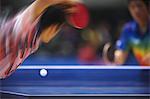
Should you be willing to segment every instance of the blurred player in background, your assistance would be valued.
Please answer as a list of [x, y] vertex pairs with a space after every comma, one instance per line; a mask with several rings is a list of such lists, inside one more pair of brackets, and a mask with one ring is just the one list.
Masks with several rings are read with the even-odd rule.
[[[148, 0], [128, 0], [128, 8], [134, 20], [130, 22], [127, 23], [124, 27], [120, 37], [116, 44], [116, 48], [113, 50], [110, 49], [112, 48], [110, 43], [105, 45], [104, 48], [103, 55], [104, 59], [107, 64], [121, 65], [125, 63], [129, 55], [133, 54], [137, 62], [136, 66], [137, 65], [146, 66], [150, 66], [150, 23], [149, 10], [148, 12], [150, 1]], [[109, 55], [110, 57], [114, 57], [113, 61], [110, 61]], [[111, 53], [113, 52], [114, 54]]]
[[[30, 6], [23, 10], [17, 15], [15, 17], [8, 20], [3, 19], [0, 26], [0, 78], [4, 78], [8, 76], [17, 69], [18, 66], [31, 54], [37, 50], [41, 42], [47, 43], [58, 33], [65, 21], [65, 16], [68, 15], [74, 11], [74, 7], [73, 7], [76, 2], [75, 0], [35, 0]], [[42, 19], [47, 18], [46, 21]]]

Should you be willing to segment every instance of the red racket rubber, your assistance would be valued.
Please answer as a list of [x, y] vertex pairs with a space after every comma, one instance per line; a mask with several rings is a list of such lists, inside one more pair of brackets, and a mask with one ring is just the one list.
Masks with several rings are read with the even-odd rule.
[[67, 20], [70, 25], [76, 28], [81, 29], [82, 29], [88, 26], [89, 20], [89, 12], [87, 8], [84, 4], [80, 3], [77, 3], [75, 6], [77, 10], [72, 14], [67, 17]]

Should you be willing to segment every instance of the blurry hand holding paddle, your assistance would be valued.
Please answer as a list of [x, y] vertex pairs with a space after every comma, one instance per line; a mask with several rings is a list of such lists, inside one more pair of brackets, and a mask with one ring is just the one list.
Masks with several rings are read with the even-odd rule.
[[26, 58], [37, 50], [41, 43], [46, 43], [50, 41], [58, 32], [61, 28], [61, 27], [65, 22], [69, 23], [69, 25], [76, 28], [81, 29], [85, 28], [88, 24], [89, 20], [89, 14], [87, 9], [83, 3], [79, 2], [76, 0], [35, 0], [32, 4], [25, 9], [21, 11], [20, 12], [20, 13], [10, 20], [4, 23], [4, 28], [0, 28], [1, 35], [0, 36], [0, 79], [5, 78], [14, 72], [20, 64], [24, 63], [23, 62]]
[[86, 27], [87, 27], [87, 26], [89, 22], [89, 13], [87, 7], [81, 2], [79, 1], [81, 0], [43, 0], [45, 1], [43, 2], [48, 4], [49, 7], [50, 5], [59, 7], [63, 8], [63, 10], [67, 11], [65, 12], [70, 14], [66, 15], [66, 19], [69, 24], [74, 27], [78, 29], [82, 29]]

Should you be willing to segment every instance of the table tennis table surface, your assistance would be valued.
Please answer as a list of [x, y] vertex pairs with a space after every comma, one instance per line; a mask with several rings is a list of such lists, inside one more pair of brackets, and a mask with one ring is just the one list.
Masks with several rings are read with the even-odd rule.
[[[131, 95], [138, 96], [136, 95], [143, 96], [149, 96], [150, 94], [150, 68], [148, 67], [139, 67], [129, 66], [131, 67], [126, 66], [122, 67], [110, 66], [98, 66], [89, 65], [85, 66], [22, 66], [12, 75], [6, 79], [0, 81], [1, 86], [0, 88], [0, 92], [5, 93], [20, 95], [27, 96], [68, 96], [75, 95], [84, 96], [88, 95], [93, 96], [114, 95], [118, 96], [119, 95]], [[42, 77], [39, 73], [41, 69], [45, 68], [48, 72], [48, 74], [46, 77]]]

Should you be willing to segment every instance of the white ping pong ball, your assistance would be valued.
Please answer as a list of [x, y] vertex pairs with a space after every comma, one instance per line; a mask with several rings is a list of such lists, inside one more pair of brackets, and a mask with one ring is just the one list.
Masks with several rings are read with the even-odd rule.
[[40, 75], [43, 77], [47, 76], [48, 73], [46, 69], [41, 69], [40, 71]]

